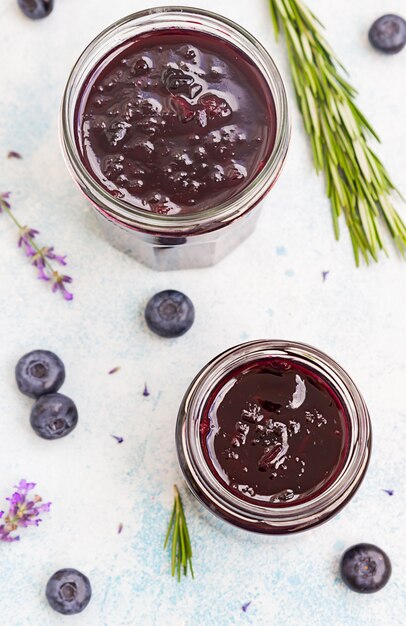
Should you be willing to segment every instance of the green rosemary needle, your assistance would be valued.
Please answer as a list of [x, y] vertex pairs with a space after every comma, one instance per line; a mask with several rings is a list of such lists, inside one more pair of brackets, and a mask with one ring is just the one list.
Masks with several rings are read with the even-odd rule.
[[385, 225], [400, 253], [405, 257], [406, 247], [406, 227], [390, 200], [390, 193], [396, 190], [384, 166], [368, 144], [368, 137], [379, 138], [355, 103], [356, 90], [344, 78], [345, 69], [339, 61], [321, 33], [322, 25], [312, 12], [299, 0], [269, 0], [276, 39], [283, 25], [294, 87], [307, 134], [310, 136], [316, 170], [324, 172], [328, 197], [331, 202], [335, 237], [339, 239], [339, 217], [343, 213], [349, 230], [357, 266], [362, 255], [368, 264], [371, 257], [377, 262], [380, 249], [386, 252], [383, 240], [382, 225]]
[[192, 578], [194, 578], [194, 573], [192, 563], [192, 549], [181, 497], [178, 488], [174, 484], [174, 504], [164, 544], [164, 549], [167, 548], [169, 541], [171, 541], [171, 570], [172, 576], [176, 576], [180, 582], [182, 572], [185, 577], [189, 567]]

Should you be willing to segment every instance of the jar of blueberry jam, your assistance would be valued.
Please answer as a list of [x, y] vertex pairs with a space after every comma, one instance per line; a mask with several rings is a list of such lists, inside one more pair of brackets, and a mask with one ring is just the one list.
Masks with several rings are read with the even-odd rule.
[[290, 129], [285, 88], [273, 60], [255, 38], [236, 24], [213, 13], [191, 8], [163, 7], [143, 11], [127, 17], [109, 27], [93, 40], [78, 59], [67, 82], [61, 110], [61, 140], [66, 161], [74, 179], [92, 204], [109, 242], [155, 269], [173, 269], [208, 266], [217, 262], [253, 231], [260, 202], [279, 176], [288, 149]]
[[370, 456], [371, 428], [367, 407], [355, 384], [344, 370], [328, 356], [308, 345], [284, 341], [265, 340], [246, 343], [227, 350], [204, 367], [191, 384], [183, 400], [178, 417], [176, 435], [179, 461], [188, 485], [199, 501], [221, 518], [243, 529], [268, 534], [288, 534], [307, 529], [328, 520], [344, 506], [355, 493], [365, 473]]

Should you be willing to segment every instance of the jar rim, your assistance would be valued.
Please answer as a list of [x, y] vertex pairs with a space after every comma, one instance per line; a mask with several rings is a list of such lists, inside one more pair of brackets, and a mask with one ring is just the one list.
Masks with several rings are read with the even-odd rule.
[[[185, 478], [189, 486], [198, 499], [217, 515], [237, 526], [256, 532], [271, 534], [284, 534], [306, 529], [326, 521], [340, 510], [357, 489], [365, 473], [369, 461], [371, 442], [371, 426], [367, 407], [355, 383], [340, 365], [323, 352], [304, 343], [276, 340], [256, 340], [234, 346], [216, 357], [201, 369], [187, 390], [179, 410], [176, 428], [176, 435], [178, 458]], [[253, 503], [234, 495], [217, 478], [204, 457], [199, 431], [200, 422], [209, 395], [227, 374], [234, 369], [261, 359], [274, 357], [281, 358], [309, 367], [333, 388], [341, 400], [350, 423], [348, 451], [342, 467], [331, 484], [317, 495], [301, 502], [285, 503], [283, 507]]]
[[[72, 176], [96, 208], [119, 223], [147, 231], [186, 233], [204, 232], [225, 226], [258, 204], [277, 179], [286, 157], [290, 138], [290, 118], [286, 92], [283, 80], [271, 56], [258, 40], [242, 27], [225, 17], [213, 12], [191, 7], [175, 6], [161, 6], [137, 12], [120, 19], [106, 28], [93, 39], [78, 58], [68, 78], [62, 101], [60, 117], [60, 140], [65, 159]], [[175, 22], [177, 28], [200, 28], [230, 42], [250, 57], [260, 70], [267, 83], [275, 103], [277, 124], [275, 142], [269, 158], [262, 169], [242, 191], [218, 206], [196, 212], [171, 216], [156, 214], [134, 206], [112, 195], [100, 185], [86, 168], [77, 148], [75, 128], [75, 109], [80, 91], [86, 79], [99, 60], [114, 47], [141, 32], [174, 27]]]

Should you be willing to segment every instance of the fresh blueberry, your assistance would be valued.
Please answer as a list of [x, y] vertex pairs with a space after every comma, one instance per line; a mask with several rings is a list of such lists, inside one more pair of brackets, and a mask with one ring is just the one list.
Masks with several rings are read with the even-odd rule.
[[38, 435], [45, 439], [57, 439], [66, 436], [76, 427], [78, 420], [78, 411], [73, 401], [68, 397], [58, 393], [41, 396], [37, 401], [32, 408], [30, 419], [31, 426]]
[[389, 559], [385, 552], [378, 547], [371, 544], [362, 543], [353, 546], [347, 550], [343, 555], [340, 566], [341, 577], [346, 585], [352, 590], [361, 593], [370, 593], [377, 592], [385, 586], [391, 575], [391, 564]]
[[82, 612], [87, 606], [91, 598], [92, 592], [89, 579], [83, 574], [75, 569], [69, 568], [57, 571], [49, 580], [46, 587], [46, 597], [51, 607], [56, 611], [65, 615], [72, 615]]
[[154, 295], [149, 301], [145, 310], [145, 319], [150, 330], [163, 337], [177, 337], [182, 335], [188, 331], [194, 322], [195, 314], [194, 306], [191, 300], [184, 294], [178, 291], [172, 290], [165, 290]]
[[18, 0], [18, 4], [23, 13], [29, 18], [34, 20], [43, 18], [48, 16], [52, 12], [54, 5], [54, 0]]
[[25, 355], [18, 361], [15, 371], [17, 386], [22, 393], [33, 398], [37, 398], [45, 394], [53, 393], [59, 390], [65, 379], [65, 370], [64, 365], [60, 358], [52, 352], [44, 350], [35, 350]]
[[372, 25], [368, 34], [371, 45], [375, 48], [387, 54], [394, 54], [400, 52], [406, 44], [406, 21], [398, 15], [388, 14], [377, 19]]

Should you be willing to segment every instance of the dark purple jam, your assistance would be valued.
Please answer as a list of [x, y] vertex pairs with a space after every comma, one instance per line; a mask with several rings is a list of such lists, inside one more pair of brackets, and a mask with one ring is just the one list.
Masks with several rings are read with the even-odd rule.
[[127, 41], [110, 52], [87, 77], [76, 107], [77, 144], [85, 166], [92, 175], [108, 192], [134, 206], [157, 213], [170, 215], [191, 213], [215, 207], [237, 195], [255, 178], [269, 158], [275, 142], [276, 116], [273, 98], [265, 79], [252, 61], [238, 48], [218, 37], [194, 31], [174, 28], [150, 32]]
[[347, 455], [349, 440], [349, 421], [341, 401], [328, 383], [314, 372], [290, 360], [272, 358], [252, 363], [233, 371], [222, 380], [209, 399], [200, 426], [202, 448], [208, 465], [218, 480], [237, 496], [260, 505], [281, 506], [306, 501], [323, 492], [334, 480], [342, 468]]

